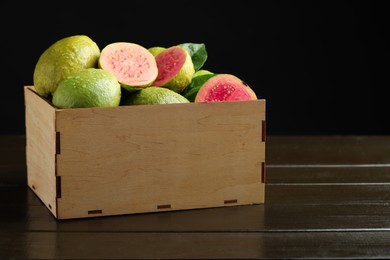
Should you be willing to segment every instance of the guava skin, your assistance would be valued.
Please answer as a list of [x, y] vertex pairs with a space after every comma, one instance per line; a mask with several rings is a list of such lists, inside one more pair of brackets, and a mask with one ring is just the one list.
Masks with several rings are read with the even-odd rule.
[[195, 98], [194, 102], [198, 103], [203, 102], [213, 102], [232, 101], [255, 100], [257, 99], [255, 92], [244, 82], [236, 76], [229, 74], [219, 74], [212, 77], [205, 82], [200, 88]]
[[69, 76], [60, 83], [53, 95], [52, 101], [53, 105], [59, 108], [76, 108], [99, 107], [106, 107], [117, 106], [120, 104], [121, 96], [121, 87], [114, 75], [104, 70], [97, 68], [89, 68], [73, 74]]
[[144, 88], [137, 92], [131, 95], [122, 101], [121, 105], [136, 105], [157, 104], [163, 104], [186, 103], [191, 103], [188, 99], [178, 93], [177, 93], [172, 90], [162, 87], [153, 86]]
[[156, 47], [152, 47], [148, 48], [148, 51], [151, 52], [154, 57], [155, 57], [167, 48], [159, 46], [154, 46]]
[[90, 68], [96, 68], [100, 54], [100, 50], [97, 44], [92, 39], [85, 35], [74, 35], [59, 40], [47, 48], [41, 55], [36, 63], [33, 75], [33, 84], [38, 94], [44, 97], [47, 97], [54, 93], [59, 83], [68, 76], [83, 69]]

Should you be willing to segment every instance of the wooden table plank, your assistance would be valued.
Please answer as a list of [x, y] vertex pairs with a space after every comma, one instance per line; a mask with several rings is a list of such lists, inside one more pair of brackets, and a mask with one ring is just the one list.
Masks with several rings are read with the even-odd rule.
[[[82, 219], [65, 220], [57, 221], [47, 209], [30, 190], [26, 189], [24, 200], [10, 200], [14, 203], [1, 203], [0, 220], [0, 230], [36, 231], [71, 232], [83, 231], [94, 232], [216, 232], [293, 231], [329, 231], [340, 230], [344, 231], [363, 230], [390, 230], [390, 208], [387, 202], [381, 203], [357, 203], [351, 195], [352, 202], [336, 203], [329, 202], [329, 195], [324, 198], [323, 203], [316, 201], [317, 197], [313, 195], [311, 200], [304, 198], [306, 187], [312, 192], [317, 190], [311, 186], [299, 186], [299, 191], [294, 190], [290, 187], [273, 185], [267, 191], [269, 203], [262, 205], [244, 206], [154, 213], [139, 214]], [[281, 189], [293, 191], [289, 197], [278, 194]], [[9, 197], [14, 198], [13, 194], [22, 194], [19, 188], [13, 192], [9, 191]]]
[[113, 259], [117, 258], [148, 259], [195, 259], [223, 259], [340, 258], [354, 258], [367, 259], [390, 258], [390, 180], [390, 136], [267, 136], [267, 166], [266, 203], [262, 205], [232, 207], [153, 213], [57, 221], [50, 212], [25, 184], [26, 174], [24, 148], [25, 136], [0, 137], [0, 154], [8, 154], [0, 158], [0, 258], [23, 259]]
[[299, 167], [276, 165], [271, 165], [266, 168], [267, 175], [266, 176], [266, 183], [269, 184], [334, 184], [336, 185], [341, 183], [344, 184], [390, 184], [390, 167], [364, 167], [360, 166], [354, 167], [339, 166], [325, 167], [309, 166]]
[[25, 135], [0, 135], [0, 187], [5, 186], [24, 186], [27, 184], [26, 161], [25, 150], [25, 146], [26, 142]]
[[294, 185], [270, 184], [266, 186], [267, 193], [266, 191], [265, 204], [269, 204], [273, 205], [277, 204], [294, 205], [292, 204], [307, 205], [385, 205], [389, 205], [390, 201], [390, 185], [386, 184], [386, 185], [381, 184], [377, 185], [371, 184], [357, 185], [339, 184], [341, 185], [330, 184]]
[[19, 207], [6, 207], [8, 214], [0, 214], [0, 230], [11, 231], [41, 232], [45, 231], [56, 232], [75, 232], [79, 231], [86, 232], [253, 232], [262, 231], [266, 232], [285, 231], [341, 231], [390, 231], [390, 207], [382, 205], [273, 205], [271, 206], [245, 206], [234, 208], [225, 208], [146, 214], [116, 216], [88, 219], [78, 219], [62, 221], [56, 221], [44, 207], [31, 206], [24, 210]]
[[[390, 167], [390, 136], [277, 136], [267, 136], [266, 145], [266, 159], [267, 167], [278, 166], [314, 166], [319, 167], [323, 165], [341, 165], [352, 166], [356, 165], [371, 166], [386, 165]], [[25, 143], [25, 135], [0, 135], [0, 175], [0, 186], [18, 185], [22, 186], [26, 185]]]
[[1, 232], [0, 236], [0, 258], [27, 259], [290, 259], [299, 258], [312, 259], [349, 258], [371, 259], [388, 258], [390, 254], [390, 236], [388, 232], [305, 232], [225, 233], [149, 233], [101, 232], [97, 233], [75, 232]]
[[386, 136], [345, 136], [341, 135], [329, 136], [299, 136], [277, 136], [267, 136], [266, 145], [266, 161], [268, 165], [358, 165], [385, 164], [390, 166], [390, 135]]

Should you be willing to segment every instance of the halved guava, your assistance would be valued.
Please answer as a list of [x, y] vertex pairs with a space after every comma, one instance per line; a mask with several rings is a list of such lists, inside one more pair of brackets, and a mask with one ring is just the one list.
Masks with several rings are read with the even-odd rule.
[[194, 102], [197, 93], [202, 85], [209, 79], [218, 74], [216, 74], [204, 69], [203, 69], [196, 71], [191, 81], [191, 82], [180, 94], [187, 98], [190, 102]]
[[156, 79], [153, 84], [155, 86], [168, 88], [178, 93], [182, 92], [191, 82], [191, 80], [195, 72], [194, 66], [190, 55], [185, 48], [177, 45], [168, 48], [162, 51], [155, 57], [158, 69], [158, 75]]
[[138, 44], [127, 42], [115, 42], [105, 46], [101, 51], [98, 64], [99, 68], [103, 69], [113, 74], [117, 79], [121, 86], [133, 88], [141, 88], [151, 86], [158, 74], [158, 70], [155, 58], [146, 48]]
[[258, 99], [255, 93], [244, 81], [233, 75], [229, 74], [218, 74], [208, 79], [200, 88], [195, 98], [194, 102], [212, 102], [231, 101], [254, 100]]

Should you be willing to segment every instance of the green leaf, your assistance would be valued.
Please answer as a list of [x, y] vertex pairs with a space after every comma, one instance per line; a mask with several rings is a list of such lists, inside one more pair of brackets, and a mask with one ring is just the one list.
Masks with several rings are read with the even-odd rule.
[[206, 61], [208, 57], [205, 45], [204, 43], [183, 43], [178, 45], [181, 46], [185, 48], [189, 53], [192, 59], [194, 65], [195, 71], [197, 71], [203, 66]]

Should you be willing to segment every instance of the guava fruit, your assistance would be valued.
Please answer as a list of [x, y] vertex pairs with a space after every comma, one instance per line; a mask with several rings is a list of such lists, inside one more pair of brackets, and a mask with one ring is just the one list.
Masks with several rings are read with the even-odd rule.
[[195, 72], [194, 66], [190, 55], [185, 48], [177, 45], [168, 48], [160, 52], [155, 58], [157, 64], [158, 70], [158, 75], [156, 79], [153, 84], [154, 86], [163, 87], [170, 89], [177, 93], [182, 92], [191, 82], [191, 80]]
[[193, 78], [200, 76], [208, 75], [213, 74], [214, 74], [214, 73], [210, 71], [205, 69], [201, 69], [201, 70], [196, 71], [193, 76]]
[[190, 85], [185, 88], [180, 94], [187, 98], [190, 102], [194, 102], [197, 93], [202, 85], [210, 78], [218, 74], [216, 74], [204, 69], [203, 69], [196, 71], [191, 81]]
[[189, 100], [183, 96], [167, 88], [153, 86], [144, 88], [137, 92], [130, 95], [125, 99], [121, 103], [121, 105], [131, 105], [152, 104], [162, 104], [185, 103], [189, 103]]
[[98, 59], [100, 55], [100, 50], [97, 44], [92, 39], [85, 35], [75, 35], [63, 38], [57, 41], [47, 48], [40, 56], [35, 66], [33, 77], [33, 83], [36, 90], [39, 95], [46, 97], [54, 93], [58, 85], [63, 79], [72, 74], [86, 68], [97, 67]]
[[150, 86], [155, 80], [158, 74], [158, 70], [155, 58], [146, 48], [138, 44], [129, 42], [115, 42], [105, 46], [101, 51], [100, 57], [98, 63], [98, 67], [112, 73], [117, 79], [121, 86], [129, 90], [133, 88], [141, 88]]
[[59, 108], [107, 107], [116, 106], [120, 105], [121, 95], [121, 87], [115, 76], [107, 71], [99, 68], [88, 68], [75, 73], [69, 76], [62, 81], [61, 81], [53, 95], [52, 101], [53, 105]]
[[214, 102], [231, 101], [254, 100], [258, 99], [255, 92], [243, 81], [236, 76], [229, 74], [218, 74], [208, 79], [200, 88], [195, 98], [194, 102], [198, 103], [201, 102]]
[[[203, 66], [206, 61], [208, 57], [207, 51], [204, 43], [182, 43], [177, 45], [185, 48], [191, 57], [195, 71], [198, 71]], [[155, 47], [150, 47], [148, 50], [154, 55], [152, 56], [156, 56], [161, 52], [167, 48], [159, 46], [153, 46]]]
[[165, 47], [157, 46], [153, 47], [148, 48], [149, 52], [151, 52], [153, 56], [156, 56], [164, 50], [166, 49]]

